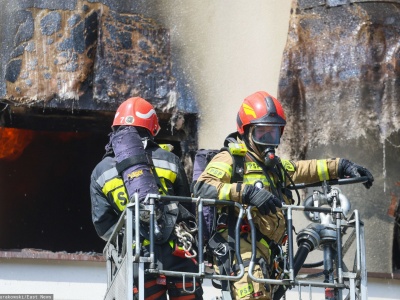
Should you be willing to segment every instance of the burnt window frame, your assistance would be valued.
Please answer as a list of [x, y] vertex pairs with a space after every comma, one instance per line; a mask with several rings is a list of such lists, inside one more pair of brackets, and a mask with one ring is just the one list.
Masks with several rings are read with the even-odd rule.
[[[84, 111], [78, 111], [73, 114], [55, 110], [41, 111], [36, 108], [16, 107], [2, 104], [0, 115], [0, 127], [11, 128], [19, 130], [29, 130], [55, 136], [66, 133], [70, 135], [69, 140], [72, 141], [80, 135], [87, 136], [93, 135], [98, 142], [88, 141], [83, 141], [82, 146], [86, 151], [82, 159], [88, 156], [92, 159], [89, 166], [84, 173], [83, 188], [86, 194], [82, 199], [86, 206], [86, 227], [89, 231], [92, 239], [96, 240], [98, 247], [83, 249], [77, 246], [77, 249], [67, 251], [61, 248], [42, 247], [35, 245], [24, 247], [4, 247], [0, 245], [0, 257], [11, 258], [25, 258], [42, 259], [104, 261], [102, 253], [106, 244], [95, 232], [94, 226], [91, 222], [91, 214], [87, 207], [91, 205], [90, 200], [89, 188], [91, 171], [101, 159], [105, 152], [104, 148], [108, 141], [108, 136], [111, 131], [111, 125], [115, 112], [103, 111], [92, 112]], [[186, 119], [186, 124], [181, 128], [174, 127], [177, 116], [166, 113], [158, 113], [159, 118], [162, 129], [156, 138], [156, 142], [173, 144], [174, 148], [173, 152], [181, 158], [187, 172], [189, 183], [191, 178], [191, 162], [197, 147], [197, 118], [196, 114], [181, 115], [177, 117]], [[43, 156], [56, 156], [58, 160], [63, 156], [60, 152], [50, 154], [51, 148], [49, 153], [43, 153]], [[73, 235], [66, 238], [66, 242], [73, 239]], [[65, 231], [60, 230], [60, 236], [65, 236]], [[36, 160], [34, 156], [30, 160]], [[74, 160], [70, 159], [69, 164]]]

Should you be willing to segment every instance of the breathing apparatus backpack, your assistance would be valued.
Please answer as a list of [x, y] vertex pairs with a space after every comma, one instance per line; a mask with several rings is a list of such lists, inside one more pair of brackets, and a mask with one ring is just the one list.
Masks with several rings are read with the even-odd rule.
[[[142, 140], [134, 125], [120, 128], [112, 134], [111, 139], [112, 147], [116, 160], [116, 167], [118, 174], [122, 177], [129, 200], [133, 197], [134, 193], [138, 193], [139, 200], [141, 208], [139, 218], [141, 223], [140, 230], [140, 235], [146, 239], [149, 239], [149, 209], [147, 209], [146, 196], [149, 194], [168, 194], [157, 175], [151, 156], [144, 148]], [[171, 237], [174, 232], [176, 223], [182, 220], [195, 219], [195, 217], [184, 207], [177, 202], [169, 201], [168, 203], [156, 202], [155, 213], [156, 213], [155, 232], [155, 244], [161, 244], [167, 242]], [[165, 151], [167, 148], [162, 147]]]
[[[208, 164], [216, 154], [220, 152], [220, 150], [214, 149], [198, 149], [195, 155], [193, 166], [193, 174], [191, 186], [191, 193], [193, 193], [194, 185], [196, 184], [197, 180], [205, 169]], [[203, 215], [198, 217], [203, 217], [203, 238], [207, 241], [210, 237], [210, 235], [215, 227], [215, 207], [211, 206], [203, 206]]]
[[[243, 181], [244, 162], [244, 158], [247, 151], [244, 145], [237, 142], [238, 141], [234, 138], [230, 136], [226, 139], [225, 147], [219, 149], [198, 149], [195, 155], [193, 167], [193, 174], [191, 186], [191, 191], [193, 194], [194, 186], [198, 179], [214, 156], [222, 151], [226, 151], [231, 154], [233, 162], [233, 171], [231, 182], [239, 182]], [[202, 218], [203, 218], [203, 238], [207, 243], [215, 232], [216, 226], [217, 214], [215, 206], [204, 206]]]

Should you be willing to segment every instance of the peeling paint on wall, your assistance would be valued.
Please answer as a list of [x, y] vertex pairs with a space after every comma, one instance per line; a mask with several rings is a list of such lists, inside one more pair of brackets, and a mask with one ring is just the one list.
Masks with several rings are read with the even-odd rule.
[[140, 96], [150, 101], [161, 112], [174, 114], [178, 112], [184, 113], [187, 107], [192, 114], [195, 106], [188, 103], [178, 106], [179, 93], [175, 77], [172, 73], [172, 67], [169, 30], [154, 19], [147, 17], [128, 8], [114, 3], [78, 0], [80, 1], [67, 1], [69, 5], [63, 5], [55, 1], [25, 3], [1, 4], [8, 10], [3, 14], [7, 18], [12, 18], [12, 25], [2, 34], [2, 72], [5, 76], [0, 81], [0, 94], [3, 99], [15, 105], [31, 105], [47, 107], [113, 111], [126, 99], [133, 96]]
[[53, 10], [32, 8], [19, 12], [25, 16], [26, 20], [19, 25], [14, 41], [14, 48], [6, 68], [5, 76], [6, 82], [6, 98], [20, 104], [27, 104], [38, 101], [48, 102], [54, 99], [71, 99], [78, 100], [83, 93], [82, 84], [87, 81], [93, 70], [97, 40], [98, 17], [99, 7], [94, 5], [90, 7], [82, 2], [79, 10]]
[[[335, 1], [293, 1], [287, 42], [283, 56], [279, 87], [279, 96], [286, 110], [288, 121], [280, 150], [286, 156], [297, 159], [304, 159], [334, 157], [345, 157], [368, 168], [373, 174], [375, 179], [373, 186], [369, 191], [355, 185], [342, 189], [352, 202], [352, 207], [359, 209], [366, 226], [367, 260], [369, 269], [379, 272], [392, 272], [394, 218], [387, 211], [393, 211], [393, 195], [400, 195], [400, 189], [393, 183], [399, 181], [400, 149], [400, 42], [400, 1]], [[386, 247], [376, 247], [376, 245], [386, 245]]]

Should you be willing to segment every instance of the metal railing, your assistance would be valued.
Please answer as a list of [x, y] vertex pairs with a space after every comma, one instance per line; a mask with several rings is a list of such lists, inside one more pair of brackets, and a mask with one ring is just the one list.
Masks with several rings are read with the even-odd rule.
[[[243, 277], [244, 273], [244, 268], [242, 259], [240, 255], [240, 226], [244, 211], [243, 206], [236, 202], [220, 200], [185, 197], [180, 197], [164, 196], [153, 194], [149, 194], [145, 200], [151, 205], [147, 205], [150, 210], [149, 233], [149, 240], [150, 254], [147, 258], [140, 255], [140, 248], [141, 240], [139, 227], [141, 226], [139, 218], [135, 217], [140, 215], [140, 204], [137, 195], [135, 195], [132, 202], [127, 205], [103, 251], [103, 255], [106, 257], [107, 273], [107, 290], [104, 300], [133, 300], [133, 269], [135, 264], [137, 265], [138, 275], [138, 282], [136, 283], [139, 293], [139, 300], [144, 299], [144, 276], [145, 272], [169, 276], [182, 277], [184, 283], [189, 278], [208, 278], [214, 280], [225, 280], [236, 281]], [[198, 251], [196, 259], [198, 266], [198, 272], [183, 272], [159, 269], [157, 267], [154, 252], [155, 204], [157, 200], [160, 201], [176, 201], [196, 204], [197, 210], [198, 232], [198, 236], [203, 236], [203, 221], [202, 217], [203, 211], [203, 205], [212, 205], [235, 206], [239, 213], [235, 229], [236, 238], [235, 249], [235, 253], [239, 268], [239, 270], [236, 275], [211, 274], [206, 272], [206, 263], [204, 259], [203, 251]], [[198, 238], [198, 249], [204, 249], [203, 239]], [[145, 264], [149, 264], [146, 269]]]
[[[244, 208], [241, 204], [231, 201], [185, 197], [178, 197], [149, 194], [146, 199], [147, 205], [150, 215], [149, 227], [150, 255], [145, 257], [140, 254], [141, 239], [139, 227], [141, 226], [139, 218], [141, 207], [136, 194], [122, 214], [103, 252], [107, 262], [107, 291], [104, 300], [133, 300], [134, 274], [134, 267], [138, 275], [135, 284], [138, 290], [138, 296], [140, 300], [144, 299], [144, 275], [150, 273], [168, 276], [182, 277], [184, 282], [198, 278], [207, 278], [213, 280], [223, 280], [236, 281], [242, 278], [244, 274], [244, 267], [240, 252], [240, 231], [242, 219], [246, 216], [251, 229], [252, 241], [252, 254], [249, 266], [248, 276], [254, 281], [271, 285], [275, 287], [275, 299], [280, 299], [288, 289], [297, 288], [301, 300], [301, 287], [308, 287], [311, 300], [312, 288], [325, 288], [325, 299], [346, 300], [367, 299], [367, 278], [365, 254], [365, 242], [364, 225], [360, 218], [358, 210], [354, 210], [348, 217], [349, 209], [346, 205], [347, 198], [343, 198], [339, 190], [330, 188], [329, 183], [324, 183], [322, 193], [314, 193], [311, 203], [304, 206], [284, 205], [282, 209], [286, 213], [287, 227], [287, 249], [284, 255], [284, 264], [280, 278], [256, 278], [253, 274], [256, 263], [256, 231], [251, 212], [251, 207]], [[170, 201], [184, 202], [195, 204], [197, 208], [198, 236], [203, 237], [203, 206], [234, 206], [239, 213], [235, 227], [235, 253], [239, 271], [234, 275], [211, 274], [206, 272], [203, 250], [205, 245], [202, 238], [198, 238], [198, 251], [196, 257], [198, 272], [180, 272], [168, 270], [158, 269], [156, 258], [154, 254], [155, 210], [155, 203]], [[315, 249], [322, 250], [322, 263], [324, 267], [321, 280], [317, 280], [315, 274], [299, 274], [300, 268], [307, 266], [305, 262], [308, 254]], [[297, 234], [298, 251], [294, 254], [294, 240], [293, 211], [302, 211], [309, 214], [312, 222]], [[348, 269], [343, 258], [354, 255], [354, 265]], [[342, 184], [363, 182], [359, 180], [355, 182], [336, 181], [332, 184]], [[231, 299], [229, 295], [222, 293], [220, 299]], [[354, 246], [355, 241], [355, 253], [349, 253], [349, 249]], [[343, 244], [343, 235], [349, 236]], [[297, 186], [301, 188], [309, 186]]]

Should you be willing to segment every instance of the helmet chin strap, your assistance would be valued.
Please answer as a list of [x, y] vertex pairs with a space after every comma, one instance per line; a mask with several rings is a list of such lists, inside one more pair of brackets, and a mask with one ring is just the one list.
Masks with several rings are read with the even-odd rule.
[[275, 153], [275, 146], [267, 146], [267, 147], [262, 153], [263, 158], [264, 156], [264, 162], [265, 166], [272, 168], [279, 162], [278, 158]]

